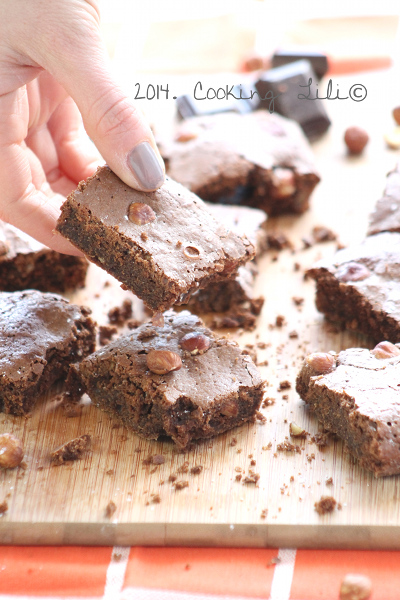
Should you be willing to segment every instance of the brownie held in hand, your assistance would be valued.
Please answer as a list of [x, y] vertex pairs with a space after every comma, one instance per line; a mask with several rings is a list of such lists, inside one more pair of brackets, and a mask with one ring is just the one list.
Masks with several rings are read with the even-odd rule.
[[58, 295], [40, 292], [35, 290], [28, 290], [23, 292], [0, 293], [0, 410], [17, 415], [26, 415], [32, 410], [41, 393], [45, 392], [57, 380], [67, 375], [71, 363], [76, 363], [95, 350], [95, 324], [89, 316], [91, 310], [70, 303]]
[[218, 281], [235, 275], [239, 266], [254, 256], [254, 247], [248, 240], [230, 232], [211, 215], [201, 200], [177, 183], [167, 178], [165, 184], [155, 192], [138, 192], [125, 184], [105, 165], [85, 182], [81, 182], [77, 190], [71, 194], [63, 205], [56, 229], [76, 246], [92, 261], [114, 276], [155, 311], [161, 311], [186, 301], [193, 292], [213, 281]]
[[366, 349], [354, 348], [343, 351], [338, 354], [317, 352], [308, 356], [297, 378], [296, 388], [301, 397], [315, 413], [324, 428], [339, 435], [344, 441], [349, 452], [358, 459], [361, 466], [372, 471], [377, 476], [400, 474], [400, 346], [386, 341], [380, 343], [371, 351]]
[[186, 447], [192, 440], [206, 438], [219, 434], [252, 419], [260, 405], [263, 392], [263, 382], [259, 373], [248, 355], [244, 355], [236, 343], [227, 339], [218, 337], [196, 316], [184, 311], [179, 314], [169, 311], [165, 315], [163, 328], [157, 328], [146, 324], [112, 342], [85, 359], [79, 366], [79, 376], [86, 391], [95, 405], [113, 415], [129, 428], [146, 438], [155, 439], [166, 434], [180, 447]]

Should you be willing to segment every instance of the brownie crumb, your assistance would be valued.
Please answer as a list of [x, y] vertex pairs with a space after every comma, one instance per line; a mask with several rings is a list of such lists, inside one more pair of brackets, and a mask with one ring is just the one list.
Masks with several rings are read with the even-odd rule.
[[114, 469], [110, 469], [106, 471], [106, 475], [110, 476], [114, 476], [115, 472], [115, 470]]
[[298, 446], [289, 442], [287, 440], [282, 443], [277, 444], [277, 451], [282, 452], [290, 452], [301, 453], [301, 448]]
[[235, 480], [238, 482], [240, 482], [242, 478], [242, 474], [238, 474], [235, 476]]
[[272, 447], [272, 442], [269, 442], [266, 446], [262, 446], [262, 450], [266, 451], [271, 449]]
[[279, 383], [279, 391], [289, 389], [291, 388], [291, 384], [288, 380], [284, 380]]
[[85, 452], [90, 448], [91, 442], [91, 436], [86, 434], [67, 442], [55, 450], [51, 454], [51, 459], [55, 464], [60, 465], [68, 461], [74, 461], [80, 459]]
[[235, 309], [223, 316], [215, 316], [212, 321], [211, 326], [218, 329], [227, 328], [237, 328], [241, 327], [247, 331], [253, 331], [256, 325], [256, 316], [250, 310], [240, 307], [236, 307]]
[[296, 262], [295, 262], [293, 266], [293, 270], [296, 272], [298, 272], [301, 268], [301, 267], [300, 263]]
[[111, 326], [105, 325], [107, 326], [99, 326], [99, 344], [102, 346], [106, 345], [111, 339], [114, 334], [118, 331], [116, 327], [115, 326]]
[[141, 321], [140, 321], [136, 319], [128, 319], [126, 322], [127, 327], [131, 330], [136, 328], [140, 326], [142, 324]]
[[177, 470], [178, 473], [182, 473], [183, 474], [188, 472], [189, 470], [189, 462], [187, 461], [185, 461]]
[[272, 405], [275, 404], [276, 401], [275, 398], [271, 398], [269, 397], [264, 399], [262, 404], [262, 408], [267, 408], [267, 407]]
[[232, 438], [229, 445], [232, 447], [236, 446], [237, 444], [237, 438]]
[[110, 324], [119, 325], [123, 325], [127, 320], [132, 318], [132, 301], [128, 299], [125, 299], [121, 306], [112, 308], [108, 313], [108, 317]]
[[168, 481], [174, 483], [177, 479], [177, 475], [175, 474], [170, 474], [169, 479], [168, 477]]
[[324, 226], [315, 226], [312, 230], [312, 235], [315, 241], [315, 243], [320, 243], [330, 241], [336, 241], [337, 239], [337, 235], [333, 231], [328, 228]]
[[260, 474], [259, 473], [255, 473], [251, 471], [249, 471], [249, 475], [244, 478], [243, 481], [244, 484], [257, 484], [260, 478]]
[[329, 433], [325, 432], [320, 432], [311, 437], [311, 441], [319, 447], [326, 447], [328, 444]]
[[259, 411], [257, 409], [256, 414], [256, 419], [263, 424], [267, 422], [267, 418]]
[[285, 317], [282, 315], [277, 315], [275, 323], [276, 327], [282, 327], [286, 322]]
[[114, 501], [111, 500], [107, 505], [105, 509], [105, 517], [107, 518], [111, 518], [114, 514], [116, 511], [117, 507]]
[[0, 504], [0, 516], [4, 515], [8, 510], [8, 504], [6, 500], [5, 500], [1, 503]]
[[299, 335], [297, 331], [295, 330], [293, 330], [288, 334], [289, 338], [294, 339], [299, 337]]
[[293, 245], [284, 232], [280, 231], [271, 232], [267, 234], [267, 243], [269, 248], [275, 250], [292, 249]]
[[146, 465], [161, 465], [165, 463], [165, 458], [163, 455], [157, 454], [155, 455], [150, 455], [141, 462]]
[[322, 496], [320, 500], [313, 505], [315, 509], [319, 515], [323, 515], [331, 512], [335, 509], [337, 502], [332, 496]]
[[262, 519], [266, 519], [266, 518], [268, 514], [268, 509], [263, 509], [261, 512], [260, 518]]
[[203, 468], [203, 466], [201, 465], [196, 465], [190, 469], [190, 473], [196, 475], [200, 474], [202, 472]]
[[293, 296], [292, 299], [293, 303], [297, 306], [299, 306], [303, 305], [304, 301], [304, 298], [302, 297]]
[[182, 481], [178, 481], [174, 484], [175, 490], [181, 490], [187, 487], [189, 487], [189, 483], [188, 481], [180, 480]]
[[161, 498], [159, 494], [154, 494], [152, 497], [152, 502], [157, 504], [160, 503], [161, 503]]
[[326, 485], [333, 485], [333, 478], [331, 477], [329, 477], [325, 482]]

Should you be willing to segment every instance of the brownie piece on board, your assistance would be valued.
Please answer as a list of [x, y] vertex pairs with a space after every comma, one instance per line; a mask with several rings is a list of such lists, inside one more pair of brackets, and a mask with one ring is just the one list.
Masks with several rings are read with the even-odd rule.
[[316, 281], [316, 306], [328, 319], [342, 323], [346, 328], [359, 331], [370, 336], [377, 342], [385, 338], [394, 343], [400, 341], [400, 233], [383, 232], [368, 237], [359, 244], [340, 250], [330, 259], [324, 259], [308, 270], [307, 274]]
[[27, 290], [20, 292], [0, 292], [0, 411], [19, 415], [26, 415], [32, 410], [38, 398], [58, 379], [67, 375], [71, 363], [78, 362], [95, 350], [95, 325], [89, 316], [91, 310], [70, 303], [56, 294], [43, 293], [35, 290]]
[[372, 235], [387, 231], [400, 232], [400, 164], [398, 164], [395, 169], [388, 174], [386, 180], [386, 184], [383, 197], [378, 200], [373, 211], [370, 216], [369, 224], [368, 235]]
[[261, 110], [248, 114], [222, 113], [205, 117], [196, 117], [179, 124], [173, 140], [159, 139], [159, 147], [165, 161], [168, 174], [205, 200], [233, 204], [242, 204], [259, 208], [271, 215], [286, 213], [302, 213], [308, 208], [310, 195], [320, 179], [315, 169], [314, 160], [309, 144], [297, 123], [265, 110]]
[[146, 303], [153, 311], [162, 311], [176, 304], [185, 302], [193, 292], [211, 282], [235, 276], [239, 266], [254, 256], [254, 248], [250, 242], [229, 231], [212, 217], [202, 201], [182, 186], [168, 178], [163, 186], [155, 192], [138, 192], [125, 184], [105, 165], [85, 182], [81, 182], [77, 190], [71, 194], [63, 205], [56, 229], [82, 251], [92, 261], [114, 276]]
[[164, 315], [164, 327], [156, 328], [146, 324], [102, 348], [80, 363], [78, 372], [84, 388], [95, 405], [119, 419], [124, 425], [147, 439], [156, 439], [167, 434], [179, 447], [185, 447], [193, 440], [212, 437], [252, 419], [260, 405], [263, 392], [263, 383], [259, 373], [248, 355], [244, 355], [236, 343], [224, 338], [219, 338], [196, 316], [184, 311], [179, 314], [170, 311]]
[[302, 399], [306, 402], [326, 429], [339, 435], [344, 441], [349, 452], [356, 457], [361, 466], [373, 472], [377, 477], [400, 473], [400, 347], [383, 341], [372, 352], [366, 349], [352, 348], [338, 353], [315, 353], [308, 356], [297, 378], [296, 388]]
[[17, 291], [27, 289], [35, 289], [46, 292], [64, 292], [84, 287], [86, 275], [89, 264], [85, 258], [62, 254], [52, 250], [11, 225], [0, 221], [0, 291]]

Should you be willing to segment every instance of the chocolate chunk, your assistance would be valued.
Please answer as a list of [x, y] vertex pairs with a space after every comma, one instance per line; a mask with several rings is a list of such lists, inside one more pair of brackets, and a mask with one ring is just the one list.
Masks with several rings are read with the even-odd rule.
[[311, 65], [314, 72], [318, 79], [321, 79], [326, 73], [328, 69], [328, 59], [326, 55], [318, 52], [306, 51], [304, 49], [294, 50], [286, 50], [282, 49], [275, 52], [272, 57], [271, 64], [273, 68], [279, 67], [291, 63], [301, 60], [307, 60]]

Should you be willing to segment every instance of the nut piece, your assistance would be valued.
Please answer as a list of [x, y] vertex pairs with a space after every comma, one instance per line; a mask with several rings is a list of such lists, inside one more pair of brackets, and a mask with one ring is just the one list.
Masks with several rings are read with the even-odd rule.
[[289, 426], [290, 435], [293, 437], [306, 437], [308, 434], [304, 429], [293, 422], [291, 422]]
[[191, 125], [191, 126], [187, 125], [180, 127], [175, 137], [175, 141], [178, 142], [185, 143], [192, 140], [197, 138], [201, 131], [199, 127]]
[[369, 140], [369, 135], [365, 130], [358, 127], [350, 127], [345, 131], [344, 140], [350, 154], [356, 155], [361, 154], [367, 144]]
[[343, 265], [338, 269], [336, 276], [342, 282], [359, 281], [363, 280], [369, 277], [371, 273], [369, 269], [365, 265], [355, 262], [350, 262]]
[[332, 371], [335, 367], [335, 356], [329, 353], [316, 352], [311, 354], [306, 358], [306, 362], [312, 369], [314, 371], [319, 374], [326, 374]]
[[385, 359], [400, 355], [400, 350], [397, 346], [392, 343], [388, 341], [379, 342], [371, 352], [377, 359]]
[[400, 124], [400, 106], [398, 106], [393, 109], [392, 114], [395, 121], [399, 126]]
[[137, 225], [143, 225], [151, 222], [155, 220], [156, 215], [152, 208], [148, 205], [143, 203], [131, 203], [128, 209], [128, 216], [129, 220]]
[[18, 467], [22, 461], [24, 454], [22, 443], [18, 438], [9, 433], [5, 433], [0, 435], [0, 467], [5, 469]]
[[393, 131], [384, 135], [384, 139], [388, 147], [395, 150], [399, 148], [400, 146], [400, 127], [396, 127]]
[[370, 597], [371, 592], [372, 588], [371, 580], [367, 577], [363, 575], [355, 574], [347, 574], [344, 578], [341, 583], [340, 592], [340, 600], [365, 600]]
[[181, 348], [188, 351], [192, 354], [197, 354], [197, 353], [206, 351], [210, 347], [211, 339], [207, 336], [203, 334], [196, 332], [190, 332], [181, 338], [180, 343]]
[[232, 401], [228, 401], [221, 407], [220, 412], [223, 415], [229, 417], [235, 417], [237, 416], [239, 411], [236, 403]]
[[193, 259], [198, 257], [200, 255], [200, 251], [197, 247], [193, 246], [186, 246], [183, 252], [186, 257], [189, 258]]
[[286, 198], [292, 195], [296, 192], [295, 179], [294, 173], [291, 169], [285, 168], [277, 168], [273, 170], [272, 179], [272, 184], [274, 188], [274, 195], [279, 198]]
[[182, 363], [181, 359], [179, 355], [171, 351], [165, 350], [151, 350], [147, 355], [146, 359], [147, 361], [147, 365], [151, 372], [161, 375], [166, 374], [170, 372], [178, 370], [182, 367]]

